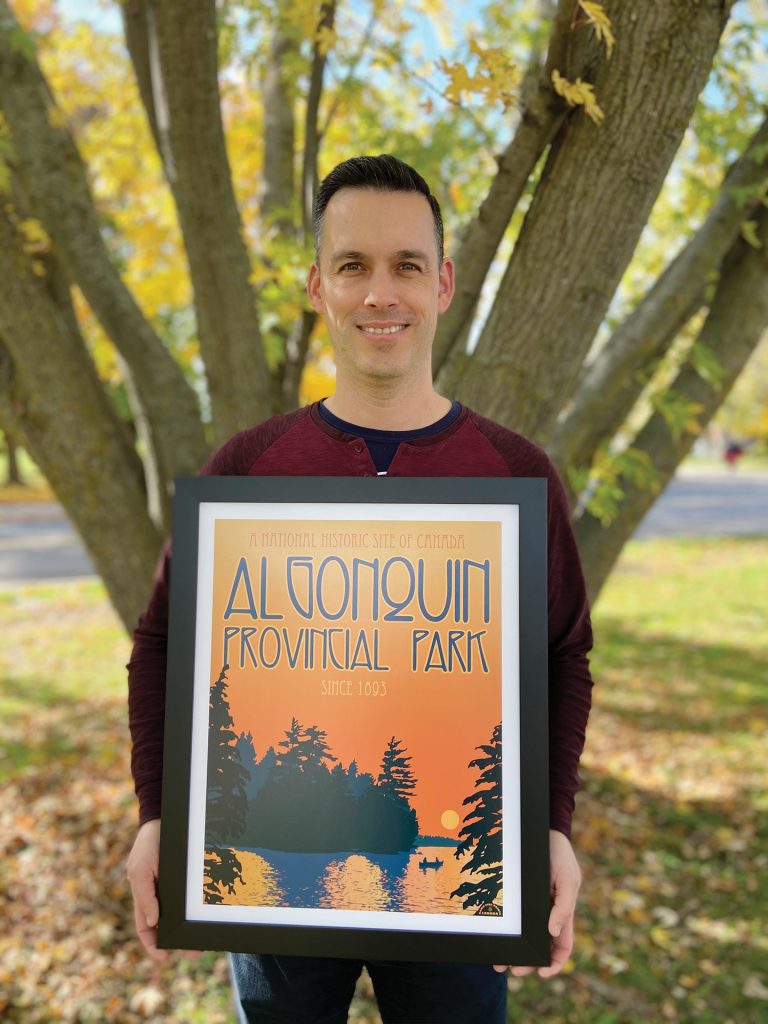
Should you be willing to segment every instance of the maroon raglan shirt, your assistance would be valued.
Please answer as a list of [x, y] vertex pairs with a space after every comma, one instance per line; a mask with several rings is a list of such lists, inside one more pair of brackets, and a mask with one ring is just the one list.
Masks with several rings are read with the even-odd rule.
[[[388, 476], [508, 476], [545, 477], [548, 482], [548, 565], [550, 757], [550, 826], [570, 837], [574, 800], [578, 785], [578, 768], [591, 702], [592, 681], [588, 664], [592, 635], [583, 575], [571, 527], [569, 508], [562, 484], [546, 452], [523, 437], [463, 407], [457, 419], [443, 431], [400, 444], [388, 471]], [[202, 470], [202, 475], [233, 475], [376, 476], [376, 469], [362, 438], [336, 430], [321, 417], [316, 404], [286, 415], [278, 416], [234, 436], [209, 458]], [[129, 719], [133, 743], [132, 768], [140, 809], [140, 823], [160, 817], [170, 562], [167, 549], [159, 564], [151, 599], [135, 630], [133, 650], [129, 664]]]

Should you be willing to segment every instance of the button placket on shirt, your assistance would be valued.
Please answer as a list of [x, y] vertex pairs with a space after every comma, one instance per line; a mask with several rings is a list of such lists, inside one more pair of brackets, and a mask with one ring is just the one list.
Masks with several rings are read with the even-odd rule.
[[[350, 442], [350, 447], [353, 453], [357, 456], [359, 461], [368, 465], [370, 458], [367, 447], [361, 439], [356, 439]], [[360, 471], [360, 475], [366, 477], [370, 477], [374, 475], [369, 469], [364, 469]]]

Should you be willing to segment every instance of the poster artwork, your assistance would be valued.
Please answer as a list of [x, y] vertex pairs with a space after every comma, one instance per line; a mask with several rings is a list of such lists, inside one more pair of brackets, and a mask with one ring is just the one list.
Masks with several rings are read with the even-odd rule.
[[244, 920], [276, 907], [320, 913], [336, 911], [459, 918], [503, 917], [507, 887], [502, 836], [502, 702], [503, 650], [502, 523], [487, 521], [301, 518], [219, 518], [212, 521], [210, 599], [201, 606], [210, 617], [209, 691], [203, 856], [196, 875], [204, 909], [243, 907]]

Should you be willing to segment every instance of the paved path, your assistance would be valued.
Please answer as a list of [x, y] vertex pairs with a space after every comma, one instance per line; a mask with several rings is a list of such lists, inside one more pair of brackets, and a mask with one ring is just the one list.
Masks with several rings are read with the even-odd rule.
[[0, 583], [17, 583], [90, 577], [96, 574], [82, 543], [59, 505], [46, 503], [0, 504]]
[[[674, 479], [659, 499], [635, 535], [639, 538], [663, 536], [696, 536], [768, 534], [768, 474], [742, 471], [684, 469]], [[0, 584], [78, 578], [95, 576], [95, 571], [80, 541], [59, 506], [52, 504], [0, 504]]]
[[684, 469], [671, 482], [652, 508], [635, 534], [638, 539], [662, 536], [696, 536], [768, 534], [768, 473], [716, 470], [707, 471]]

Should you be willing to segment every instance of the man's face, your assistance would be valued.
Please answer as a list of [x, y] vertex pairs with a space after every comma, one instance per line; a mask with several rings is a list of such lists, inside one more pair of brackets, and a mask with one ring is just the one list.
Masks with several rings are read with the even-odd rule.
[[454, 291], [453, 266], [447, 259], [440, 266], [431, 208], [421, 194], [345, 188], [333, 195], [326, 208], [321, 234], [319, 264], [312, 264], [307, 289], [313, 308], [324, 316], [334, 345], [337, 373], [349, 384], [378, 380], [414, 379], [425, 374], [431, 379], [431, 348], [439, 314], [448, 308]]

